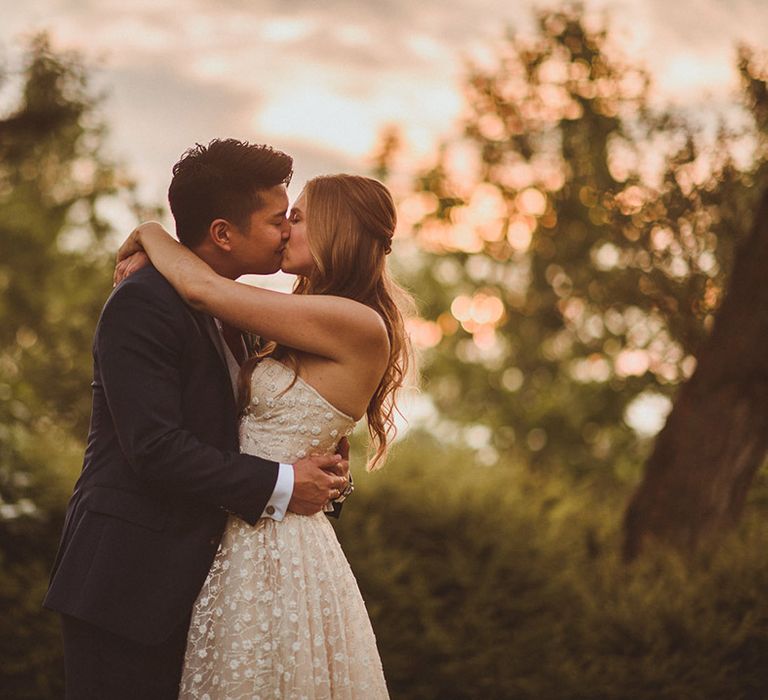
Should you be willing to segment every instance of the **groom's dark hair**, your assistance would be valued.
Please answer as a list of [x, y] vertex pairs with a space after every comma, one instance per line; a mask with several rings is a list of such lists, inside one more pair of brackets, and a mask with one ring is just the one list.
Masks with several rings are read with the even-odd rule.
[[258, 192], [281, 184], [288, 185], [292, 176], [293, 159], [285, 153], [265, 145], [258, 145], [233, 139], [213, 139], [207, 146], [198, 144], [187, 150], [173, 167], [173, 175], [168, 194], [170, 207], [176, 223], [176, 235], [185, 246], [194, 247], [204, 239], [211, 222], [218, 218], [225, 219], [247, 231], [251, 214], [263, 204]]

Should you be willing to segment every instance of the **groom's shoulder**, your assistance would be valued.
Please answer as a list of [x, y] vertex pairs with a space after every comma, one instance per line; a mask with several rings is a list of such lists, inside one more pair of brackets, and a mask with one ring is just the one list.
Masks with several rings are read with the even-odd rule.
[[170, 311], [183, 309], [184, 305], [183, 301], [167, 280], [152, 265], [147, 265], [134, 273], [116, 286], [105, 303], [102, 316], [111, 308], [131, 305], [138, 302], [160, 311], [164, 309]]
[[172, 286], [152, 265], [146, 265], [121, 282], [113, 291], [111, 298], [117, 295], [142, 296], [159, 297], [181, 303], [181, 299]]

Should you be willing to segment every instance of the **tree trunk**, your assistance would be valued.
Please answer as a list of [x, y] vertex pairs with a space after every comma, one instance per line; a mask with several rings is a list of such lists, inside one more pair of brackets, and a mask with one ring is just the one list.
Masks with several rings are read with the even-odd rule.
[[634, 559], [649, 541], [657, 541], [687, 553], [694, 552], [715, 535], [734, 526], [740, 518], [748, 489], [768, 450], [768, 196], [767, 192], [763, 197], [752, 233], [737, 253], [726, 296], [715, 320], [713, 331], [699, 353], [697, 368], [688, 382], [682, 386], [665, 426], [659, 435], [645, 472], [644, 478], [629, 504], [625, 517], [624, 555], [626, 560]]

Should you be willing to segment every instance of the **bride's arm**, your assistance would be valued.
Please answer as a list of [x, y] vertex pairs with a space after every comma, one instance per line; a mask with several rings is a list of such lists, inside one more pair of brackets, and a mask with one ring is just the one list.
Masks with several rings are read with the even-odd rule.
[[379, 314], [362, 304], [345, 298], [325, 295], [295, 295], [258, 288], [220, 276], [205, 262], [170, 236], [158, 223], [144, 224], [134, 231], [118, 252], [118, 262], [139, 250], [144, 250], [157, 270], [167, 279], [187, 303], [240, 329], [251, 331], [284, 345], [321, 356], [339, 360], [364, 350], [369, 356], [379, 350], [384, 354], [389, 349], [386, 328]]

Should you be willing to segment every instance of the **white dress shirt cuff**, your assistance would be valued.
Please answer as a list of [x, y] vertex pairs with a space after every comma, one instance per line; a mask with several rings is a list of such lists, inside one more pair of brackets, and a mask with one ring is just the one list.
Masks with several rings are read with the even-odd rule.
[[277, 480], [271, 497], [261, 516], [271, 518], [277, 521], [281, 521], [285, 517], [292, 494], [294, 485], [294, 471], [292, 465], [280, 463]]

